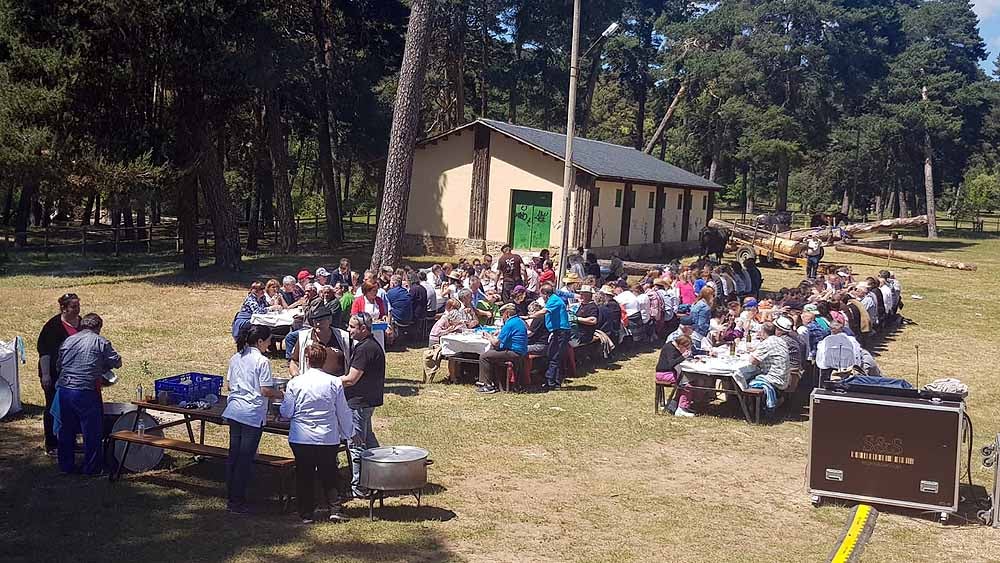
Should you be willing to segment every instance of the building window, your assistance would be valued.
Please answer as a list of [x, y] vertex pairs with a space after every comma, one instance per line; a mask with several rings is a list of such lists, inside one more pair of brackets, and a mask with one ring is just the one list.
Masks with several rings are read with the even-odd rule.
[[595, 187], [591, 192], [591, 203], [592, 207], [599, 207], [599, 201], [600, 189]]
[[702, 210], [707, 210], [708, 196], [706, 195], [704, 195], [702, 201]]
[[615, 207], [618, 208], [622, 207], [622, 200], [623, 190], [619, 189], [616, 190], [615, 203]]
[[683, 194], [678, 194], [677, 201], [677, 209], [679, 210], [683, 209]]
[[655, 205], [655, 193], [651, 192], [648, 195], [648, 207], [649, 209], [653, 209]]

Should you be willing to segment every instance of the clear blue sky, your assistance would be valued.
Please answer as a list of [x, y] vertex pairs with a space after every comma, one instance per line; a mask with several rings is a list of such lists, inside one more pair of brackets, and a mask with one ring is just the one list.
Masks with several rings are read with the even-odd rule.
[[1000, 51], [1000, 0], [974, 0], [974, 9], [980, 20], [980, 29], [981, 35], [986, 43], [989, 54], [989, 59], [981, 64], [984, 69], [989, 75], [993, 72], [994, 68], [993, 62]]

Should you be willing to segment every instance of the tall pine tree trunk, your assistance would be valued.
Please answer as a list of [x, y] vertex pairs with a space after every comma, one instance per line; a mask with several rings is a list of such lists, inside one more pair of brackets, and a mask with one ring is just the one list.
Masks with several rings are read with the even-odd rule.
[[136, 236], [134, 220], [132, 215], [131, 198], [127, 192], [121, 196], [121, 210], [125, 228], [123, 232], [123, 238], [134, 240]]
[[4, 209], [2, 217], [2, 222], [4, 226], [10, 225], [10, 221], [13, 215], [13, 206], [15, 186], [9, 183], [5, 198]]
[[315, 98], [318, 117], [318, 143], [320, 176], [323, 185], [326, 220], [327, 242], [331, 247], [343, 241], [343, 233], [341, 219], [339, 179], [334, 170], [332, 152], [328, 103], [328, 96], [330, 69], [333, 48], [328, 28], [326, 15], [321, 0], [312, 0], [314, 30], [319, 64], [319, 76], [315, 83]]
[[84, 210], [80, 223], [81, 226], [89, 226], [91, 223], [91, 216], [93, 212], [96, 197], [96, 193], [91, 192], [88, 196], [85, 203]]
[[176, 109], [178, 118], [176, 131], [177, 139], [174, 160], [179, 171], [177, 175], [177, 203], [176, 207], [178, 235], [181, 241], [183, 256], [183, 265], [185, 272], [194, 273], [199, 267], [198, 229], [197, 224], [197, 205], [200, 132], [207, 124], [202, 117], [202, 102], [200, 93], [183, 91], [177, 95]]
[[445, 70], [446, 74], [446, 79], [453, 92], [454, 104], [450, 112], [447, 112], [445, 126], [446, 130], [463, 125], [465, 120], [465, 37], [468, 24], [467, 16], [468, 2], [458, 2], [451, 5], [451, 13], [449, 14], [448, 59]]
[[370, 269], [377, 270], [385, 265], [399, 264], [401, 243], [405, 227], [414, 155], [415, 142], [419, 134], [419, 112], [421, 107], [426, 67], [432, 6], [432, 0], [413, 0], [399, 80], [387, 155], [384, 188], [381, 195], [381, 212]]
[[787, 155], [782, 154], [778, 159], [777, 190], [775, 211], [786, 211], [788, 200], [788, 186], [790, 170], [790, 166], [789, 159]]
[[288, 164], [287, 143], [284, 133], [276, 90], [270, 89], [264, 93], [264, 124], [266, 131], [274, 182], [274, 189], [277, 201], [276, 212], [279, 234], [279, 248], [282, 253], [293, 254], [297, 253], [298, 235], [294, 215], [290, 182], [288, 172]]
[[[934, 192], [933, 169], [933, 148], [930, 133], [925, 127], [923, 143], [924, 161], [923, 173], [924, 171], [924, 186], [926, 201], [926, 211], [928, 218], [927, 226], [928, 238], [937, 238], [936, 209], [936, 205]], [[927, 86], [922, 87], [922, 100], [926, 103], [928, 100]]]
[[229, 270], [238, 271], [241, 266], [240, 236], [238, 226], [236, 207], [227, 189], [224, 176], [222, 155], [223, 147], [219, 131], [207, 123], [200, 136], [200, 165], [198, 171], [199, 183], [202, 189], [208, 216], [213, 228], [215, 265]]
[[30, 178], [23, 183], [17, 209], [15, 224], [15, 247], [23, 247], [27, 245], [27, 233], [30, 223], [30, 217], [32, 209], [32, 204], [38, 185], [38, 181], [34, 178]]

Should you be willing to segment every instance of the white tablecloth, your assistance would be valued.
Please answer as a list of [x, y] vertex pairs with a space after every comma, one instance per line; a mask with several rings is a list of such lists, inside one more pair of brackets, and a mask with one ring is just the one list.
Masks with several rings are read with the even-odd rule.
[[682, 373], [708, 375], [716, 377], [727, 377], [733, 380], [741, 390], [746, 390], [748, 381], [747, 377], [752, 366], [747, 356], [725, 357], [714, 357], [702, 356], [698, 358], [686, 360], [678, 366]]
[[490, 343], [483, 333], [475, 332], [467, 332], [444, 335], [440, 337], [441, 351], [443, 356], [449, 356], [461, 353], [471, 353], [480, 355], [490, 349]]
[[254, 314], [251, 318], [251, 324], [266, 326], [274, 328], [275, 327], [292, 326], [294, 322], [294, 316], [304, 313], [301, 307], [292, 309], [287, 309], [279, 311], [274, 311], [263, 314]]

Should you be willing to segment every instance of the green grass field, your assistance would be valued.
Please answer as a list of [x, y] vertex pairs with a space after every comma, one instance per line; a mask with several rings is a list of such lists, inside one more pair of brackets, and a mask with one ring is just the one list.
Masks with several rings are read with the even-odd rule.
[[[181, 453], [159, 470], [111, 484], [107, 480], [62, 476], [41, 452], [41, 396], [31, 352], [21, 377], [27, 413], [0, 423], [0, 559], [6, 561], [365, 561], [822, 561], [836, 543], [849, 516], [848, 506], [811, 507], [807, 490], [808, 423], [803, 416], [771, 426], [750, 426], [736, 418], [713, 416], [682, 419], [652, 414], [654, 352], [642, 353], [588, 373], [559, 393], [476, 395], [471, 385], [421, 384], [421, 350], [390, 353], [386, 404], [376, 412], [376, 430], [383, 444], [410, 444], [428, 448], [434, 461], [424, 508], [416, 510], [412, 499], [390, 499], [378, 522], [367, 521], [367, 505], [349, 504], [350, 524], [305, 526], [266, 497], [274, 490], [270, 473], [258, 470], [255, 489], [263, 513], [236, 518], [226, 514], [222, 463], [195, 463]], [[125, 358], [118, 386], [107, 391], [106, 400], [129, 401], [138, 382], [150, 389], [154, 378], [189, 371], [223, 373], [233, 349], [228, 327], [251, 279], [278, 277], [300, 266], [334, 265], [334, 256], [266, 257], [246, 261], [244, 273], [229, 275], [208, 271], [195, 280], [179, 274], [175, 257], [164, 255], [87, 259], [12, 253], [0, 278], [0, 339], [23, 335], [30, 347], [60, 294], [71, 290], [81, 295], [84, 312], [97, 311], [105, 318], [105, 332]], [[921, 345], [921, 381], [947, 376], [959, 377], [971, 387], [969, 406], [979, 447], [1000, 432], [1000, 387], [996, 382], [1000, 238], [905, 240], [905, 248], [979, 264], [974, 274], [897, 262], [891, 268], [903, 282], [909, 325], [888, 337], [878, 360], [886, 373], [914, 380], [914, 345]], [[1000, 559], [1000, 533], [958, 520], [945, 527], [918, 513], [891, 510], [881, 515], [863, 561], [995, 561]], [[825, 261], [852, 265], [858, 272], [873, 273], [886, 266], [881, 260], [830, 250]], [[803, 270], [764, 269], [767, 290], [797, 282]], [[264, 451], [291, 455], [283, 440], [270, 436], [261, 444]], [[342, 250], [363, 265], [367, 247], [357, 243]], [[973, 477], [978, 486], [991, 482], [974, 458]], [[225, 429], [211, 430], [211, 443], [225, 445]]]

